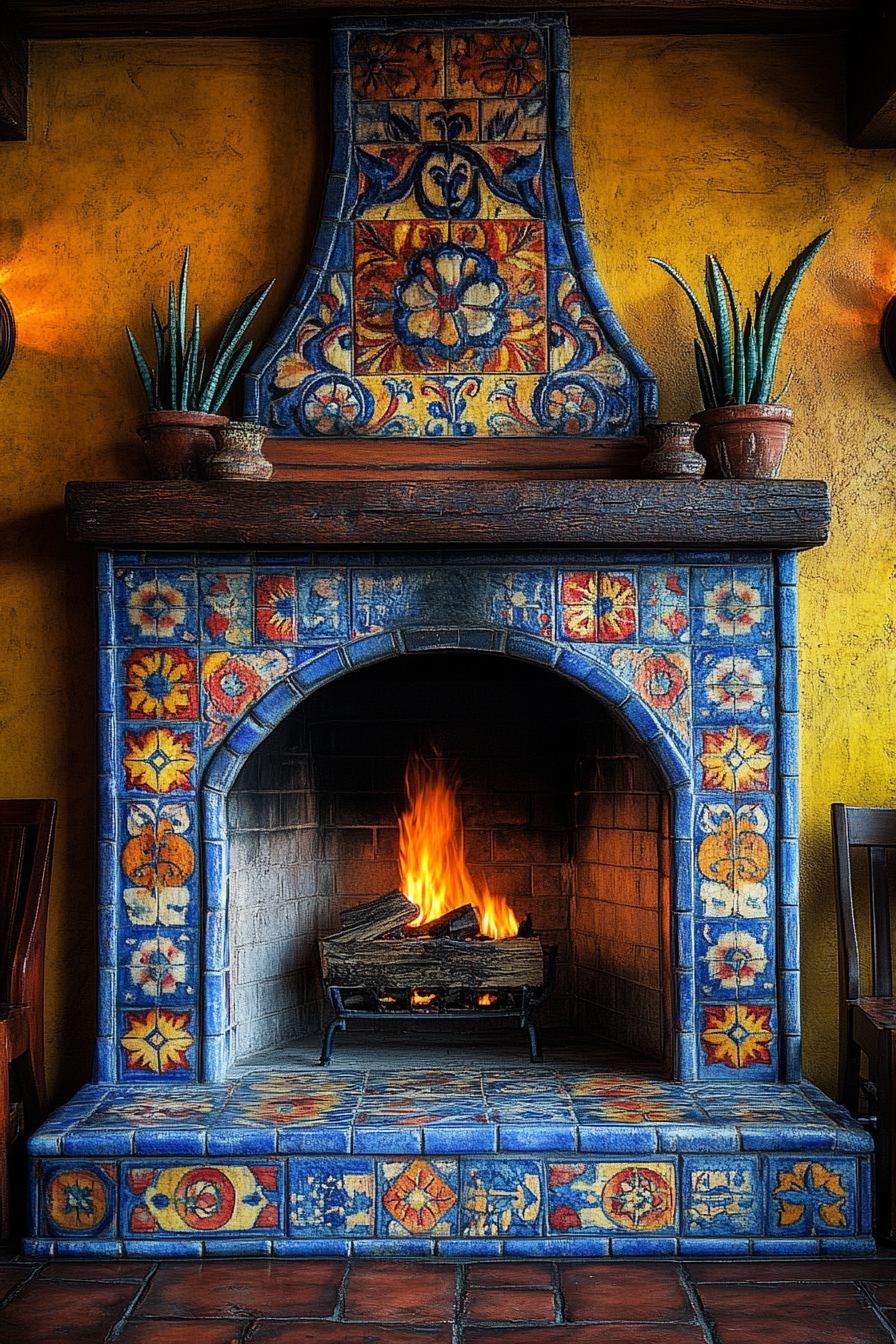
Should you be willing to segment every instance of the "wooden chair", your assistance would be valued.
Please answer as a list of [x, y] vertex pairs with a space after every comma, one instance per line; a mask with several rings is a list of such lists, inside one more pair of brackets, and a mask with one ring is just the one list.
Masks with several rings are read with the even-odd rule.
[[57, 804], [49, 799], [0, 801], [0, 1235], [5, 1239], [10, 1236], [9, 1149], [21, 1128], [28, 1133], [38, 1126], [46, 1114], [43, 1029], [43, 987], [46, 922]]
[[[888, 851], [896, 849], [896, 809], [850, 807], [834, 803], [832, 816], [838, 908], [840, 992], [840, 1101], [858, 1118], [862, 1092], [868, 1098], [869, 1118], [875, 1134], [875, 1229], [879, 1240], [896, 1241], [896, 1182], [894, 1178], [896, 1103], [896, 1001], [894, 997], [890, 929], [890, 898], [896, 891], [889, 874]], [[859, 848], [867, 853], [871, 941], [871, 995], [862, 995], [852, 867], [855, 852]], [[868, 1078], [861, 1077], [861, 1055], [868, 1057]]]

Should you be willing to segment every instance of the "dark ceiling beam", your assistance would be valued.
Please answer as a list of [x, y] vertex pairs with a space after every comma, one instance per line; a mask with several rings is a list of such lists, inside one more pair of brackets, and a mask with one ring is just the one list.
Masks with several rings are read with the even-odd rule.
[[891, 0], [874, 0], [864, 6], [858, 15], [853, 35], [848, 88], [848, 125], [850, 146], [871, 148], [896, 148], [896, 4]]
[[0, 5], [0, 141], [21, 141], [27, 139], [28, 42], [19, 28]]

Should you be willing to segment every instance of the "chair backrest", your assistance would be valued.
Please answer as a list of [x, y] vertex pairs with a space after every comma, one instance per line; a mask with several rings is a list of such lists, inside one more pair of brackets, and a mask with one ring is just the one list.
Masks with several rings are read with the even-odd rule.
[[867, 851], [870, 895], [871, 958], [872, 994], [889, 998], [893, 992], [893, 975], [890, 935], [890, 885], [888, 871], [888, 850], [896, 848], [896, 809], [848, 807], [842, 804], [832, 804], [832, 817], [841, 955], [840, 961], [841, 991], [847, 1002], [855, 1002], [860, 996], [860, 966], [852, 878], [852, 850], [861, 847]]
[[18, 1004], [33, 1003], [41, 990], [48, 899], [57, 805], [54, 799], [0, 800], [0, 1002]]

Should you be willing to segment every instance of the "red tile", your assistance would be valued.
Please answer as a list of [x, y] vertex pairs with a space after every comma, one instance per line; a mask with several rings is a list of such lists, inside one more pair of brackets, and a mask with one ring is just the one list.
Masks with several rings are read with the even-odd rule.
[[652, 1323], [646, 1336], [643, 1323], [615, 1323], [533, 1327], [494, 1329], [465, 1329], [464, 1344], [705, 1344], [705, 1334], [697, 1324]]
[[239, 1344], [246, 1328], [246, 1321], [239, 1319], [227, 1321], [200, 1320], [177, 1321], [169, 1320], [132, 1320], [127, 1323], [122, 1331], [115, 1339], [123, 1344]]
[[21, 1341], [31, 1344], [45, 1344], [49, 1341], [64, 1341], [68, 1344], [94, 1344], [104, 1339], [109, 1329], [123, 1314], [139, 1290], [135, 1283], [46, 1282], [38, 1278], [26, 1285], [0, 1314], [0, 1338], [6, 1344]]
[[554, 1320], [554, 1293], [548, 1290], [523, 1290], [511, 1288], [482, 1287], [469, 1289], [466, 1297], [465, 1315], [468, 1320], [477, 1322], [494, 1321], [541, 1322]]
[[552, 1264], [544, 1262], [508, 1261], [497, 1261], [469, 1265], [467, 1269], [467, 1283], [469, 1287], [488, 1286], [524, 1286], [539, 1287], [552, 1285]]
[[[370, 1324], [335, 1322], [286, 1322], [264, 1321], [259, 1324], [251, 1335], [251, 1344], [452, 1344], [452, 1331], [449, 1325], [435, 1331], [431, 1328], [418, 1330], [398, 1328], [388, 1323]], [[492, 1331], [487, 1344], [498, 1344]]]
[[679, 1322], [690, 1321], [693, 1312], [676, 1269], [673, 1265], [654, 1264], [650, 1265], [600, 1262], [586, 1263], [562, 1269], [561, 1280], [566, 1315], [569, 1320]]
[[741, 1282], [837, 1281], [878, 1280], [896, 1278], [896, 1259], [854, 1259], [834, 1260], [815, 1258], [811, 1260], [766, 1260], [746, 1259], [728, 1262], [712, 1261], [706, 1262], [688, 1261], [688, 1269], [695, 1282]]
[[334, 1312], [345, 1269], [344, 1261], [300, 1261], [226, 1261], [162, 1264], [138, 1310], [138, 1316], [220, 1317], [225, 1314], [240, 1313], [276, 1317], [330, 1317]]
[[149, 1260], [79, 1260], [67, 1259], [52, 1261], [44, 1267], [40, 1276], [43, 1281], [50, 1280], [84, 1280], [101, 1281], [130, 1279], [141, 1282], [155, 1266], [157, 1262]]
[[896, 1307], [896, 1283], [891, 1282], [877, 1283], [866, 1281], [867, 1286], [873, 1294], [877, 1302], [886, 1307]]
[[35, 1263], [26, 1264], [8, 1264], [0, 1265], [0, 1301], [2, 1301], [12, 1288], [26, 1279], [35, 1271]]
[[454, 1266], [414, 1263], [400, 1261], [353, 1263], [349, 1273], [345, 1302], [345, 1320], [397, 1321], [403, 1324], [450, 1321], [453, 1317], [458, 1270]]
[[890, 1344], [891, 1336], [854, 1286], [843, 1283], [824, 1284], [817, 1281], [810, 1284], [703, 1284], [699, 1291], [705, 1307], [716, 1326], [722, 1344], [791, 1344]]

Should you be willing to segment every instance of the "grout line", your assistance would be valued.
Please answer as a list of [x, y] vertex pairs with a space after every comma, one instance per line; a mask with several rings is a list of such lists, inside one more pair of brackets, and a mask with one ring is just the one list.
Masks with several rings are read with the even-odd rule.
[[880, 1307], [871, 1291], [863, 1281], [855, 1281], [858, 1291], [879, 1321], [884, 1327], [890, 1339], [896, 1341], [896, 1328]]
[[452, 1344], [462, 1344], [464, 1325], [463, 1321], [467, 1288], [467, 1265], [462, 1261], [457, 1267], [455, 1294], [455, 1303], [452, 1327]]
[[158, 1262], [154, 1262], [139, 1286], [133, 1298], [121, 1317], [111, 1326], [104, 1339], [109, 1344], [118, 1338], [137, 1306], [141, 1302], [148, 1292], [154, 1277], [159, 1267]]
[[26, 1286], [32, 1282], [43, 1270], [50, 1262], [44, 1261], [34, 1265], [30, 1274], [29, 1274], [17, 1284], [12, 1287], [0, 1301], [0, 1311], [12, 1302]]
[[345, 1317], [345, 1302], [347, 1290], [349, 1274], [353, 1263], [351, 1259], [346, 1259], [345, 1268], [337, 1296], [336, 1306], [330, 1319], [334, 1321], [344, 1321]]
[[561, 1325], [566, 1322], [565, 1309], [565, 1302], [563, 1294], [560, 1265], [555, 1259], [551, 1264], [551, 1275], [554, 1292], [554, 1314], [555, 1324]]
[[678, 1262], [676, 1266], [681, 1282], [692, 1308], [697, 1322], [700, 1326], [704, 1336], [705, 1344], [722, 1344], [715, 1324], [704, 1305], [688, 1268], [685, 1264]]

